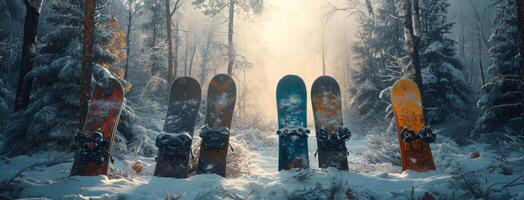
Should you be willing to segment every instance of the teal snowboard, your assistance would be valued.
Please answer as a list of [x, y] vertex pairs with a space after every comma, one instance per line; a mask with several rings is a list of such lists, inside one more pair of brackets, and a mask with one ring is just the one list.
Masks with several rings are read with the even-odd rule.
[[295, 168], [304, 169], [309, 168], [309, 163], [307, 139], [309, 132], [307, 128], [307, 97], [305, 84], [301, 78], [295, 75], [287, 75], [280, 80], [277, 87], [276, 96], [278, 115], [278, 129], [277, 133], [279, 136], [279, 163], [278, 170], [287, 170]]

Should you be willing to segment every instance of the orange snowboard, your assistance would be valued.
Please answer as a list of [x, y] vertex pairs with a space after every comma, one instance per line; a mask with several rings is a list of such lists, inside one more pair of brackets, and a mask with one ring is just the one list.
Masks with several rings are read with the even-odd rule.
[[402, 165], [402, 170], [404, 171], [408, 169], [416, 171], [423, 172], [436, 169], [429, 144], [419, 139], [414, 140], [410, 143], [405, 142], [400, 138], [400, 133], [404, 127], [419, 133], [425, 126], [424, 117], [421, 99], [420, 91], [415, 82], [405, 79], [398, 80], [393, 86], [391, 93], [391, 101], [396, 122], [397, 128], [397, 135], [399, 139]]
[[[114, 139], [116, 130], [118, 123], [124, 100], [124, 91], [118, 80], [111, 78], [106, 78], [96, 85], [90, 99], [88, 112], [82, 133], [87, 137], [91, 137], [94, 131], [98, 131], [102, 133], [104, 140], [109, 141], [109, 146], [104, 150], [111, 154], [111, 145]], [[78, 156], [78, 149], [75, 155], [75, 160], [70, 175], [88, 176], [107, 175], [108, 172], [109, 160], [105, 159], [102, 164], [98, 164], [93, 162], [81, 163]]]

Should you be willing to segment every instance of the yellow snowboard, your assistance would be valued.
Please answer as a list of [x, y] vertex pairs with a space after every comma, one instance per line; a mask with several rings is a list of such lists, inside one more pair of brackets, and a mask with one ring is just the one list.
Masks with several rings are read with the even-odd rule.
[[402, 170], [404, 171], [408, 169], [416, 171], [423, 172], [436, 169], [429, 144], [419, 139], [417, 139], [409, 143], [403, 141], [400, 136], [401, 131], [405, 128], [415, 131], [417, 133], [421, 131], [425, 126], [424, 117], [421, 99], [420, 91], [415, 82], [405, 79], [398, 80], [393, 86], [391, 93], [391, 101], [396, 122], [397, 128], [397, 135], [399, 139], [402, 165]]

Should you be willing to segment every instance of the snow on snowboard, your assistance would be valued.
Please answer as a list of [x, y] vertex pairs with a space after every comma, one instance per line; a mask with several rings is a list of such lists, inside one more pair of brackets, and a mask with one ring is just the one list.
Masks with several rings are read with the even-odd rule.
[[[115, 78], [105, 78], [94, 87], [84, 127], [75, 134], [76, 147], [75, 158], [70, 175], [90, 176], [107, 175], [109, 162], [111, 158], [111, 148], [124, 100], [124, 92], [120, 83]], [[180, 77], [173, 82], [170, 91], [167, 115], [164, 126], [164, 133], [157, 136], [158, 155], [154, 175], [164, 177], [184, 178], [189, 176], [189, 166], [194, 129], [201, 101], [201, 88], [199, 82], [190, 77]], [[429, 145], [437, 138], [429, 127], [425, 127], [420, 91], [414, 81], [401, 79], [392, 86], [391, 101], [396, 122], [401, 154], [403, 171], [409, 169], [422, 172], [436, 169]], [[214, 173], [225, 177], [231, 125], [236, 98], [236, 86], [234, 81], [229, 75], [219, 74], [210, 81], [208, 89], [205, 125], [200, 131], [201, 143], [197, 169], [197, 174]], [[296, 75], [287, 75], [278, 82], [276, 93], [278, 116], [279, 153], [278, 170], [303, 169], [309, 168], [307, 137], [310, 131], [307, 127], [307, 96], [304, 81]], [[347, 150], [345, 144], [352, 135], [343, 124], [341, 97], [340, 89], [336, 80], [328, 76], [321, 76], [314, 81], [311, 90], [311, 100], [316, 132], [318, 160], [320, 168], [332, 167], [341, 170], [348, 170]]]
[[112, 160], [111, 155], [111, 149], [122, 108], [124, 101], [124, 91], [122, 86], [115, 78], [105, 78], [96, 85], [90, 99], [88, 111], [83, 129], [78, 131], [75, 136], [76, 148], [74, 162], [70, 174], [72, 176], [88, 176], [107, 175], [108, 172], [109, 160]]
[[433, 159], [429, 143], [433, 142], [436, 138], [429, 127], [425, 127], [424, 117], [421, 99], [420, 91], [415, 82], [405, 79], [399, 80], [393, 85], [391, 93], [391, 101], [396, 122], [397, 128], [397, 135], [399, 139], [401, 156], [402, 169], [403, 171], [408, 169], [423, 172], [436, 169]]
[[338, 83], [332, 77], [326, 76], [321, 76], [314, 81], [311, 90], [311, 99], [314, 117], [318, 150], [319, 167], [322, 168], [334, 167], [340, 170], [348, 170], [347, 149], [345, 143], [352, 136], [348, 129], [343, 126], [343, 122], [341, 100], [341, 95]]
[[200, 131], [200, 136], [202, 139], [199, 156], [197, 173], [214, 173], [225, 177], [226, 173], [226, 161], [229, 145], [230, 131], [234, 108], [236, 100], [236, 86], [234, 81], [230, 76], [223, 74], [218, 74], [210, 82], [208, 89], [207, 104], [207, 111], [205, 121], [205, 126]]
[[298, 168], [302, 169], [309, 168], [309, 164], [307, 138], [309, 133], [307, 126], [307, 103], [306, 88], [304, 82], [300, 77], [293, 75], [287, 75], [280, 80], [277, 86], [276, 96], [278, 115], [278, 129], [277, 133], [279, 136], [279, 157], [278, 170], [288, 170], [294, 168]]
[[189, 171], [189, 166], [192, 142], [195, 124], [200, 106], [201, 100], [201, 87], [196, 79], [189, 77], [182, 77], [176, 79], [171, 86], [168, 104], [168, 108], [164, 126], [164, 130], [165, 134], [161, 134], [157, 137], [156, 142], [158, 150], [157, 162], [154, 173], [155, 176], [180, 178], [184, 178], [188, 177]]

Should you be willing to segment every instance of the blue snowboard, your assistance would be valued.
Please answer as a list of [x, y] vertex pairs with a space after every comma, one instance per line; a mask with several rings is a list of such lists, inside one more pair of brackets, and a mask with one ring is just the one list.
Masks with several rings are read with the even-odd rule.
[[285, 170], [296, 168], [304, 169], [309, 168], [308, 150], [307, 139], [309, 132], [307, 128], [307, 97], [305, 84], [301, 78], [295, 75], [287, 75], [280, 80], [277, 86], [276, 96], [278, 115], [278, 129], [277, 133], [279, 136], [279, 171], [284, 169]]

